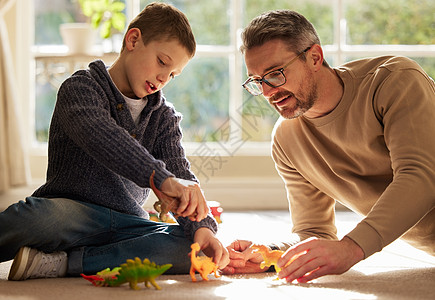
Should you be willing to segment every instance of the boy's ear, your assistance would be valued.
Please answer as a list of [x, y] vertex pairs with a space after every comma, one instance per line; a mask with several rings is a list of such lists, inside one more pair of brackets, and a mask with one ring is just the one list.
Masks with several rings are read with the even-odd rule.
[[125, 45], [128, 50], [133, 50], [136, 46], [138, 42], [141, 42], [141, 31], [137, 28], [132, 28], [126, 33], [125, 38]]

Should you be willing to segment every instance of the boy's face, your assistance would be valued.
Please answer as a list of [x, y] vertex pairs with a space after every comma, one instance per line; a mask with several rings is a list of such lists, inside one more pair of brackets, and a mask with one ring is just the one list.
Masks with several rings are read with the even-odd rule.
[[190, 57], [186, 49], [175, 39], [169, 40], [158, 40], [152, 41], [145, 45], [143, 44], [139, 31], [139, 36], [136, 41], [132, 40], [128, 48], [128, 54], [125, 60], [125, 81], [119, 88], [123, 94], [131, 98], [141, 98], [154, 93], [161, 89], [174, 77], [180, 74], [189, 61]]

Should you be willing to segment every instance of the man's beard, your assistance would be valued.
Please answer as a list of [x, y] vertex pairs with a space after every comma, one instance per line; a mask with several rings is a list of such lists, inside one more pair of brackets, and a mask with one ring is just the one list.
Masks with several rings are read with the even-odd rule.
[[[312, 79], [307, 84], [299, 89], [298, 94], [302, 96], [302, 97], [296, 97], [293, 93], [286, 91], [279, 92], [269, 99], [269, 103], [271, 103], [275, 108], [281, 116], [287, 119], [293, 119], [299, 117], [313, 107], [317, 99], [318, 95], [317, 90], [317, 86]], [[287, 97], [291, 97], [290, 101], [295, 101], [294, 105], [290, 106], [286, 106], [280, 109], [276, 104], [272, 103], [274, 99], [286, 98]], [[308, 94], [303, 91], [304, 86]], [[303, 97], [304, 101], [301, 99]]]

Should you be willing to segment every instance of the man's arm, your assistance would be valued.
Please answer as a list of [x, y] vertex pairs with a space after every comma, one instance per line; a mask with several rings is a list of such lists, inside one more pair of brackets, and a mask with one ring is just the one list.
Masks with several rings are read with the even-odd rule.
[[280, 144], [280, 140], [286, 139], [283, 133], [277, 130], [274, 139], [272, 153], [277, 169], [285, 184], [289, 201], [293, 224], [293, 232], [297, 234], [299, 238], [288, 242], [292, 244], [279, 261], [278, 266], [282, 268], [278, 276], [290, 282], [296, 279], [300, 282], [305, 282], [327, 274], [340, 274], [346, 271], [359, 261], [364, 259], [364, 252], [354, 241], [345, 236], [341, 241], [337, 240], [334, 221], [335, 215], [335, 200], [320, 191], [304, 178], [292, 165]]

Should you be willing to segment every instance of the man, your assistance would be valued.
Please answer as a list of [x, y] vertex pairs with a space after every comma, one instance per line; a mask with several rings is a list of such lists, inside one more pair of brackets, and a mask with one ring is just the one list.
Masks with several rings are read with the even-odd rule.
[[[243, 85], [253, 95], [263, 95], [281, 115], [273, 132], [272, 154], [276, 167], [286, 186], [292, 216], [294, 239], [278, 245], [285, 253], [277, 263], [282, 269], [278, 275], [288, 281], [306, 282], [324, 275], [344, 273], [357, 263], [399, 238], [435, 256], [435, 86], [433, 80], [414, 62], [407, 58], [388, 56], [357, 60], [332, 69], [324, 59], [318, 36], [310, 21], [294, 11], [282, 10], [265, 13], [252, 20], [242, 34], [243, 43], [241, 49], [245, 59], [249, 77]], [[260, 272], [261, 257], [251, 252], [251, 241], [236, 241], [229, 246], [231, 262], [225, 269], [225, 273]], [[334, 221], [334, 209], [335, 199], [365, 217], [355, 228], [339, 241], [336, 236]]]

